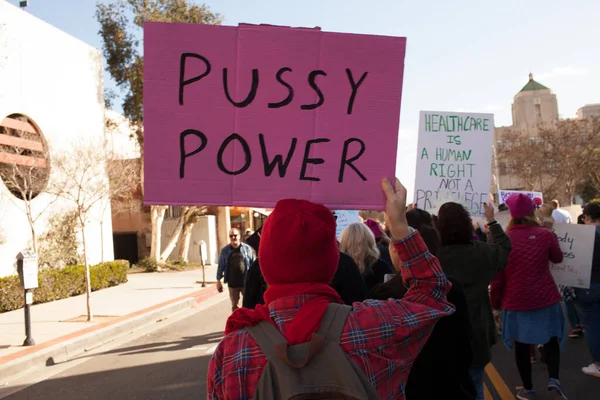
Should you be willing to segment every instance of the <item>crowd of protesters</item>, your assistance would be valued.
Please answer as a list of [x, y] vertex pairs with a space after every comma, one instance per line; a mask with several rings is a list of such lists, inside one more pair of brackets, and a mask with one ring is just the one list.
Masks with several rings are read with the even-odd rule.
[[[384, 223], [372, 219], [347, 225], [337, 241], [335, 214], [320, 205], [298, 200], [281, 200], [260, 230], [245, 235], [243, 243], [237, 230], [230, 231], [230, 244], [221, 251], [217, 276], [219, 290], [227, 282], [233, 311], [227, 322], [224, 338], [210, 361], [207, 386], [209, 399], [293, 398], [330, 399], [484, 399], [485, 366], [492, 360], [492, 347], [499, 341], [515, 353], [515, 364], [524, 386], [515, 394], [518, 399], [535, 399], [531, 370], [538, 350], [549, 371], [547, 387], [557, 398], [567, 399], [559, 380], [560, 358], [568, 337], [588, 340], [592, 363], [581, 372], [600, 379], [600, 204], [588, 204], [577, 222], [597, 226], [590, 289], [558, 287], [550, 271], [550, 263], [560, 263], [564, 257], [552, 228], [557, 223], [570, 223], [571, 219], [556, 200], [537, 209], [529, 196], [515, 193], [506, 202], [511, 218], [505, 229], [496, 221], [493, 202], [484, 205], [485, 226], [479, 226], [461, 204], [451, 202], [441, 205], [435, 215], [406, 204], [406, 189], [398, 182], [382, 181], [382, 188], [387, 198]], [[237, 308], [243, 290], [243, 308]]]

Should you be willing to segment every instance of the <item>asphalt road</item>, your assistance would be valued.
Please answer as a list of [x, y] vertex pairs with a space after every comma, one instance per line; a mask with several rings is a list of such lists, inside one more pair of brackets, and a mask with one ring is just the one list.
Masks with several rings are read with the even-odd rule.
[[[43, 381], [23, 389], [3, 399], [9, 400], [41, 399], [64, 400], [101, 400], [142, 399], [146, 400], [169, 399], [204, 399], [206, 392], [206, 377], [209, 360], [221, 337], [231, 305], [223, 295], [223, 301], [205, 310], [191, 314], [184, 319], [110, 350], [91, 356], [82, 363], [80, 358], [69, 362], [77, 364]], [[69, 367], [67, 363], [58, 368]]]
[[[39, 399], [73, 400], [170, 399], [204, 399], [206, 391], [206, 376], [209, 359], [221, 337], [226, 319], [230, 312], [230, 304], [226, 295], [197, 311], [189, 311], [160, 328], [155, 327], [124, 340], [90, 354], [32, 373], [43, 375], [37, 378], [40, 382], [29, 385], [15, 382], [15, 388], [21, 390], [4, 397], [0, 389], [0, 399], [12, 400]], [[561, 379], [565, 391], [570, 400], [600, 400], [600, 379], [586, 376], [580, 372], [580, 368], [589, 363], [589, 354], [584, 339], [568, 339], [566, 352], [562, 354]], [[512, 354], [500, 343], [493, 348], [493, 364], [512, 393], [521, 385]], [[533, 369], [534, 375], [534, 387], [538, 393], [538, 400], [553, 399], [546, 391], [547, 375], [545, 364], [536, 364]]]
[[[577, 339], [567, 339], [565, 352], [561, 353], [560, 379], [563, 390], [569, 400], [600, 400], [600, 379], [582, 374], [581, 368], [590, 364], [590, 354], [585, 339], [579, 338]], [[493, 349], [492, 362], [511, 392], [516, 393], [516, 387], [523, 386], [515, 364], [513, 352], [507, 349], [503, 343], [499, 342]], [[534, 389], [537, 395], [537, 400], [550, 400], [554, 398], [546, 391], [548, 381], [548, 374], [546, 364], [538, 363], [532, 366]], [[537, 354], [539, 361], [539, 352]]]

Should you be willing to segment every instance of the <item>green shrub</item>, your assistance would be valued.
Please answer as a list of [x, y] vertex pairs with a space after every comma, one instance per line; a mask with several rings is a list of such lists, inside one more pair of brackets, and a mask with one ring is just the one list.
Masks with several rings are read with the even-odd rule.
[[[49, 302], [85, 293], [85, 267], [81, 265], [76, 265], [57, 270], [53, 269], [40, 271], [38, 278], [39, 287], [33, 291], [34, 295], [34, 304]], [[129, 268], [129, 262], [125, 260], [118, 260], [95, 265], [90, 267], [91, 284], [92, 292], [127, 282], [127, 272]], [[17, 309], [23, 307], [24, 303], [23, 290], [18, 275], [0, 278], [0, 313]]]
[[160, 265], [155, 259], [148, 257], [141, 260], [139, 260], [137, 265], [142, 268], [148, 272], [154, 272], [158, 271]]
[[596, 199], [591, 200], [588, 204], [600, 204], [600, 198], [596, 198]]

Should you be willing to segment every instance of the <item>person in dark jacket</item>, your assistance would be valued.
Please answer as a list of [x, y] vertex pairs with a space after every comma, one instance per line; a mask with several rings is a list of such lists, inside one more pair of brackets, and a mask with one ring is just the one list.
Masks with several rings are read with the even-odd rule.
[[[361, 302], [365, 300], [366, 296], [366, 287], [359, 270], [357, 266], [350, 256], [340, 252], [340, 255], [337, 270], [330, 285], [337, 291], [345, 304], [351, 305], [355, 302]], [[243, 304], [241, 305], [245, 308], [254, 309], [257, 304], [264, 304], [264, 293], [267, 289], [267, 285], [263, 278], [258, 259], [250, 266], [246, 276], [246, 283], [244, 289]], [[257, 254], [260, 241], [260, 229], [254, 234], [259, 233], [256, 237], [249, 238], [249, 243], [255, 250]]]
[[363, 223], [352, 223], [343, 230], [340, 241], [340, 250], [352, 257], [363, 277], [368, 291], [376, 285], [384, 282], [385, 275], [393, 273], [393, 269], [391, 265], [382, 260], [376, 244], [374, 235], [370, 229]]
[[437, 254], [438, 258], [445, 273], [457, 279], [463, 286], [467, 300], [473, 331], [472, 347], [473, 351], [473, 359], [471, 373], [477, 390], [477, 400], [484, 400], [483, 380], [485, 367], [491, 360], [491, 348], [496, 342], [496, 328], [491, 307], [488, 287], [497, 274], [507, 266], [510, 252], [512, 248], [510, 240], [502, 228], [494, 219], [494, 207], [490, 204], [485, 204], [485, 215], [491, 234], [491, 238], [487, 243], [473, 240], [473, 226], [471, 217], [466, 209], [458, 203], [449, 202], [442, 205], [438, 213], [437, 227], [441, 240], [441, 246]]
[[[407, 400], [451, 399], [456, 400], [473, 400], [476, 396], [476, 390], [469, 371], [472, 363], [472, 352], [471, 345], [472, 329], [465, 295], [461, 284], [455, 278], [447, 276], [453, 286], [447, 295], [448, 301], [454, 305], [456, 309], [455, 313], [447, 317], [442, 318], [435, 326], [428, 340], [413, 365], [407, 381], [405, 392]], [[421, 210], [413, 209], [407, 213], [407, 220], [410, 226], [418, 230], [431, 253], [435, 255], [438, 248], [440, 239], [431, 223], [431, 219], [419, 214], [427, 212]], [[391, 298], [398, 299], [403, 297], [407, 289], [402, 283], [402, 274], [397, 274], [386, 283], [378, 285], [368, 294], [369, 299], [386, 300]], [[400, 268], [397, 256], [391, 248], [392, 261], [396, 269]]]
[[[358, 268], [350, 256], [344, 253], [340, 252], [340, 256], [337, 270], [330, 285], [340, 295], [345, 305], [351, 305], [355, 302], [360, 302], [365, 300], [366, 296], [366, 287]], [[261, 272], [258, 259], [250, 267], [247, 273], [246, 285], [244, 289], [243, 307], [246, 308], [254, 309], [257, 304], [264, 304], [264, 293], [267, 287]]]

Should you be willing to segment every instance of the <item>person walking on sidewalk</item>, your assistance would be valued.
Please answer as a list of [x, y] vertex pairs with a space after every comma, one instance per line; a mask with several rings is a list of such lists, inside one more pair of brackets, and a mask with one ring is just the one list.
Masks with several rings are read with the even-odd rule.
[[217, 287], [219, 291], [223, 291], [222, 279], [227, 284], [233, 311], [239, 308], [240, 297], [244, 289], [245, 277], [249, 267], [255, 260], [255, 256], [251, 247], [245, 243], [241, 242], [240, 232], [236, 229], [232, 229], [229, 233], [230, 243], [221, 250], [218, 263], [217, 276]]
[[[348, 307], [340, 306], [341, 298], [329, 285], [336, 271], [339, 256], [334, 217], [326, 207], [303, 200], [280, 200], [264, 225], [259, 255], [262, 272], [269, 287], [265, 294], [265, 305], [258, 306], [253, 310], [242, 308], [235, 311], [226, 322], [225, 335], [209, 362], [207, 381], [207, 400], [230, 399], [275, 398], [260, 390], [290, 390], [289, 397], [316, 398], [314, 389], [329, 390], [329, 398], [358, 398], [405, 399], [405, 386], [412, 364], [425, 344], [437, 320], [453, 313], [454, 309], [445, 296], [452, 286], [441, 269], [437, 258], [429, 252], [419, 233], [408, 226], [405, 216], [407, 191], [396, 178], [395, 187], [386, 179], [381, 183], [386, 196], [387, 219], [395, 249], [402, 264], [403, 285], [410, 287], [402, 299], [382, 301], [370, 300]], [[254, 327], [265, 327], [266, 323], [275, 328], [271, 345], [277, 342], [277, 350], [264, 346]], [[331, 309], [345, 311], [336, 322], [335, 336], [327, 323]], [[325, 370], [312, 370], [311, 361], [329, 363]], [[330, 348], [341, 356], [323, 359], [320, 354]], [[298, 374], [307, 377], [310, 384], [301, 385], [297, 378]], [[280, 359], [283, 371], [274, 371], [272, 367]], [[303, 358], [289, 359], [288, 351]], [[337, 372], [350, 370], [352, 377]], [[293, 383], [291, 387], [279, 384], [286, 381]], [[336, 323], [343, 319], [341, 326]]]
[[473, 331], [472, 347], [473, 359], [470, 372], [477, 391], [477, 400], [484, 400], [484, 383], [485, 367], [491, 360], [491, 348], [496, 342], [496, 328], [491, 307], [488, 287], [496, 275], [507, 266], [509, 255], [511, 251], [511, 242], [500, 225], [494, 220], [494, 208], [492, 204], [485, 204], [485, 216], [491, 232], [490, 242], [475, 241], [473, 237], [473, 226], [470, 214], [461, 204], [450, 202], [442, 205], [439, 210], [437, 225], [442, 245], [437, 254], [444, 272], [458, 280], [462, 284], [467, 299], [468, 309]]
[[585, 336], [588, 343], [593, 361], [589, 366], [582, 368], [583, 372], [588, 375], [600, 378], [600, 204], [593, 203], [587, 205], [584, 209], [585, 223], [589, 225], [595, 225], [596, 227], [592, 264], [591, 284], [589, 289], [575, 288], [575, 300], [580, 306], [583, 312], [583, 324], [586, 332]]
[[531, 198], [522, 194], [514, 194], [505, 202], [509, 208], [511, 219], [506, 230], [513, 247], [507, 268], [496, 277], [492, 288], [501, 295], [492, 293], [492, 297], [501, 296], [502, 318], [502, 338], [508, 348], [515, 351], [515, 360], [524, 387], [518, 391], [516, 398], [523, 400], [534, 399], [531, 358], [531, 345], [543, 344], [543, 353], [548, 370], [549, 378], [548, 389], [560, 398], [566, 399], [559, 381], [560, 353], [566, 342], [566, 322], [561, 305], [561, 296], [550, 271], [550, 262], [559, 263], [563, 261], [563, 254], [556, 236], [549, 227], [542, 227], [534, 214], [534, 204]]

